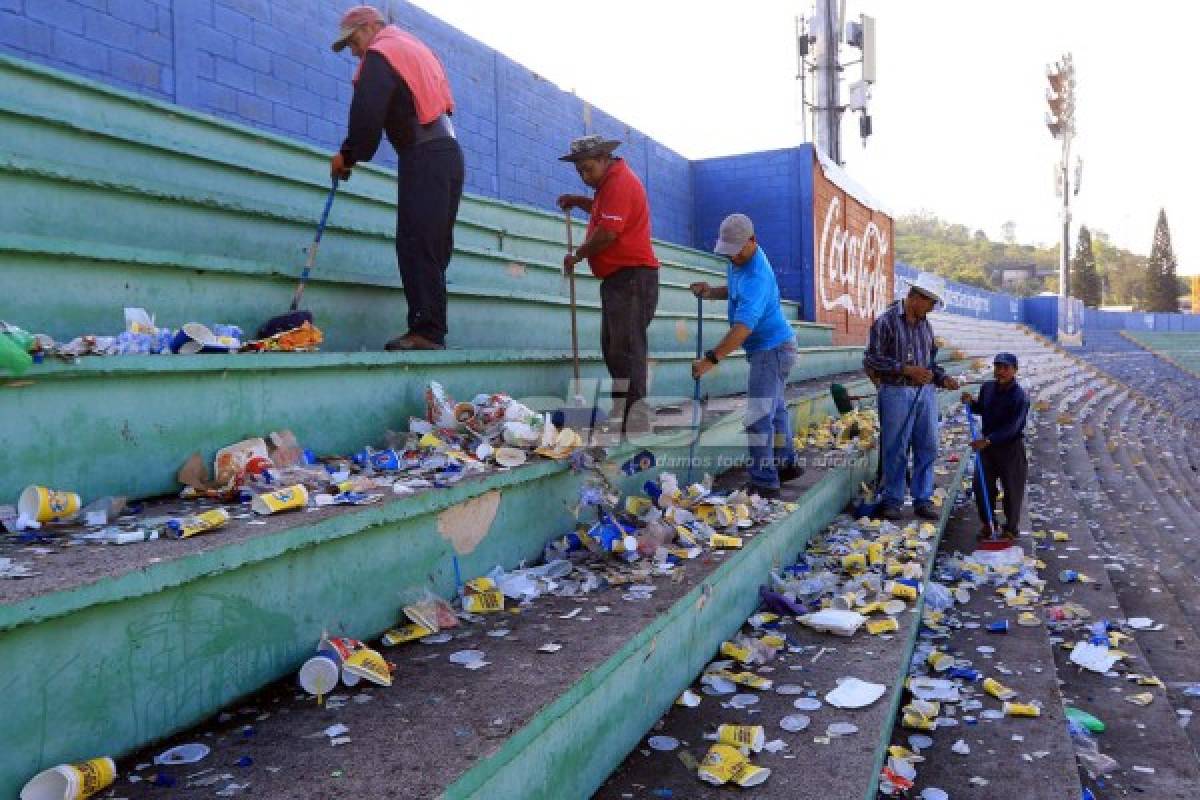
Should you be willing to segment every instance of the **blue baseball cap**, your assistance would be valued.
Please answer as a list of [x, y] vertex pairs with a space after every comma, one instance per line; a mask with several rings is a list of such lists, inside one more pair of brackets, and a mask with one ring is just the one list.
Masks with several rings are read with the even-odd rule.
[[1012, 366], [1014, 369], [1018, 368], [1018, 359], [1014, 354], [1006, 352], [1001, 352], [996, 355], [993, 360], [993, 364], [1000, 364]]

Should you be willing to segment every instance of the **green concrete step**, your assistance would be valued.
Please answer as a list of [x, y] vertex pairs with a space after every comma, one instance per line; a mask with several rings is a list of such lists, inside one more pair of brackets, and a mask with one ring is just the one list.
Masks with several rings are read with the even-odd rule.
[[[370, 443], [379, 443], [385, 430], [406, 430], [409, 415], [424, 416], [424, 390], [430, 381], [440, 381], [455, 398], [470, 398], [481, 392], [504, 390], [538, 408], [563, 406], [571, 371], [569, 355], [565, 350], [476, 349], [417, 353], [346, 353], [107, 357], [82, 359], [77, 365], [47, 362], [25, 375], [30, 383], [0, 390], [0, 450], [12, 468], [0, 471], [0, 498], [13, 498], [31, 482], [70, 489], [90, 498], [110, 494], [144, 497], [177, 491], [173, 476], [187, 456], [198, 449], [208, 457], [227, 443], [287, 427], [317, 453], [351, 453]], [[657, 405], [693, 395], [690, 367], [695, 352], [668, 351], [652, 356], [650, 392]], [[804, 348], [791, 375], [794, 381], [860, 369], [862, 351], [851, 347]], [[733, 356], [704, 378], [703, 390], [713, 396], [745, 392], [747, 361]], [[598, 352], [586, 350], [581, 359], [582, 375], [606, 392], [607, 373]]]
[[[313, 148], [91, 84], [8, 59], [0, 62], [0, 130], [6, 139], [6, 158], [0, 164], [15, 200], [0, 219], [0, 231], [59, 238], [69, 229], [71, 239], [193, 254], [258, 265], [251, 272], [284, 280], [296, 274], [326, 190], [324, 155]], [[559, 273], [564, 237], [561, 215], [476, 197], [466, 197], [456, 231], [458, 250], [447, 277], [453, 282], [488, 288], [520, 285], [522, 291], [563, 294]], [[363, 167], [335, 204], [318, 274], [319, 279], [392, 287], [398, 284], [391, 236], [394, 229], [394, 178], [386, 171]], [[659, 242], [657, 248], [664, 263], [662, 309], [692, 311], [693, 301], [683, 288], [693, 280], [721, 281], [725, 263], [711, 254]], [[580, 297], [596, 297], [596, 280], [581, 275]], [[798, 307], [787, 303], [788, 313], [798, 317]], [[247, 164], [246, 151], [254, 152], [253, 164]]]
[[[24, 299], [20, 306], [5, 311], [8, 320], [33, 331], [47, 333], [63, 341], [81, 333], [117, 333], [123, 328], [122, 308], [130, 306], [146, 307], [164, 324], [202, 321], [238, 324], [250, 334], [268, 317], [287, 309], [295, 284], [290, 278], [271, 273], [272, 265], [132, 246], [0, 233], [0, 263], [11, 295]], [[532, 292], [533, 284], [517, 280], [488, 289], [455, 280], [449, 286], [450, 347], [495, 347], [500, 331], [504, 345], [519, 348], [570, 344], [567, 292], [542, 294]], [[398, 278], [390, 284], [366, 285], [350, 274], [318, 272], [303, 299], [327, 337], [324, 351], [380, 349], [384, 341], [405, 329], [406, 304]], [[674, 310], [662, 301], [651, 329], [651, 349], [693, 348], [695, 340], [695, 299], [682, 287], [663, 287], [660, 297], [679, 297]], [[600, 335], [599, 301], [594, 279], [586, 280], [592, 290], [578, 300], [581, 345], [595, 347]], [[830, 327], [793, 320], [799, 346], [831, 345]], [[708, 303], [705, 315], [709, 344], [714, 344], [727, 328], [724, 304]], [[501, 271], [502, 263], [480, 255], [479, 261]], [[63, 286], [87, 286], [87, 292], [63, 291]]]
[[[7, 601], [0, 605], [0, 662], [25, 665], [5, 676], [11, 702], [0, 735], [0, 795], [7, 796], [39, 768], [104, 752], [118, 755], [192, 725], [226, 705], [297, 669], [322, 631], [333, 627], [367, 639], [395, 623], [403, 590], [424, 585], [448, 597], [454, 587], [453, 555], [465, 576], [482, 574], [498, 563], [510, 567], [539, 555], [546, 540], [574, 526], [572, 512], [582, 478], [565, 464], [539, 461], [520, 468], [360, 509], [327, 509], [299, 516], [271, 518], [266, 527], [252, 528], [236, 522], [226, 531], [194, 539], [145, 543], [121, 549], [128, 560], [105, 574], [78, 572], [62, 589], [30, 594], [17, 582], [3, 588]], [[672, 683], [688, 679], [701, 653], [705, 654], [743, 618], [764, 571], [846, 501], [862, 474], [833, 472], [801, 510], [754, 541], [566, 695], [549, 704], [526, 733], [509, 740], [502, 754], [475, 767], [452, 796], [469, 796], [479, 787], [497, 787], [541, 779], [524, 765], [571, 726], [612, 725], [610, 734], [579, 770], [586, 780], [598, 781], [645, 728], [648, 711], [671, 702]], [[742, 456], [745, 446], [740, 412], [733, 412], [705, 427], [699, 452], [714, 459]], [[643, 674], [660, 676], [651, 702], [616, 721], [611, 697]], [[444, 513], [472, 502], [483, 523], [478, 541], [441, 534]], [[685, 431], [659, 437], [650, 445], [663, 463], [686, 456], [691, 435]], [[703, 597], [711, 597], [694, 626], [675, 622]], [[628, 492], [655, 475], [654, 471], [618, 480]], [[640, 444], [613, 453], [618, 462], [644, 445]], [[527, 796], [505, 791], [491, 796]], [[676, 656], [693, 647], [688, 660]]]

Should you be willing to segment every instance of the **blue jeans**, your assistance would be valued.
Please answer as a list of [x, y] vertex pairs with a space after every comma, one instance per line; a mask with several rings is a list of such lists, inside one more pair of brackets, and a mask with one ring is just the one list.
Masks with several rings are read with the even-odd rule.
[[777, 467], [795, 464], [795, 457], [790, 420], [784, 392], [788, 376], [795, 363], [797, 354], [795, 343], [791, 341], [773, 349], [748, 353], [749, 369], [746, 425], [750, 463], [748, 471], [753, 485], [771, 488], [779, 488]]
[[[921, 391], [917, 387], [884, 385], [880, 388], [878, 398], [882, 446], [883, 472], [883, 488], [881, 500], [884, 506], [903, 506], [906, 492], [905, 478], [910, 446], [913, 454], [913, 464], [911, 490], [914, 505], [930, 501], [934, 490], [933, 469], [938, 447], [938, 406], [936, 400], [936, 388], [929, 384]], [[919, 392], [920, 397], [913, 409], [913, 403]]]

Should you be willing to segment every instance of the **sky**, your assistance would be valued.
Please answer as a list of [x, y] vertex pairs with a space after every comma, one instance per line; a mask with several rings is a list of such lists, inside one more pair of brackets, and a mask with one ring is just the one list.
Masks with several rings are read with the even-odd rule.
[[[1073, 201], [1073, 222], [1107, 232], [1116, 244], [1146, 255], [1160, 206], [1167, 211], [1180, 274], [1200, 274], [1200, 233], [1190, 224], [1191, 192], [1200, 180], [1192, 64], [1200, 4], [1162, 0], [1119, 3], [1108, 0], [1013, 0], [987, 3], [940, 0], [845, 0], [849, 20], [865, 13], [877, 19], [877, 77], [870, 108], [875, 133], [863, 146], [855, 115], [846, 114], [842, 148], [846, 172], [897, 215], [924, 209], [1000, 240], [1004, 222], [1013, 220], [1021, 243], [1056, 243], [1062, 230], [1053, 177], [1061, 146], [1045, 128], [1046, 65], [1071, 51], [1077, 72], [1077, 131], [1073, 152], [1084, 159], [1080, 194]], [[744, 0], [739, 4], [709, 0], [611, 0], [594, 6], [546, 0], [414, 0], [420, 6], [692, 159], [792, 146], [806, 140], [800, 124], [793, 18], [812, 13], [812, 0]], [[857, 59], [858, 51], [843, 47], [842, 61]], [[857, 80], [859, 66], [848, 66], [847, 79]]]

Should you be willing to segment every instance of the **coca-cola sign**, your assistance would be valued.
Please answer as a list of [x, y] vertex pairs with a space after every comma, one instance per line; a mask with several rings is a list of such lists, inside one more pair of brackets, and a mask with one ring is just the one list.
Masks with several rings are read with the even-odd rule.
[[892, 301], [894, 281], [893, 223], [888, 215], [867, 205], [840, 185], [849, 182], [831, 179], [824, 170], [831, 167], [814, 158], [813, 209], [814, 235], [814, 306], [816, 321], [833, 325], [835, 345], [865, 343], [871, 323]]

